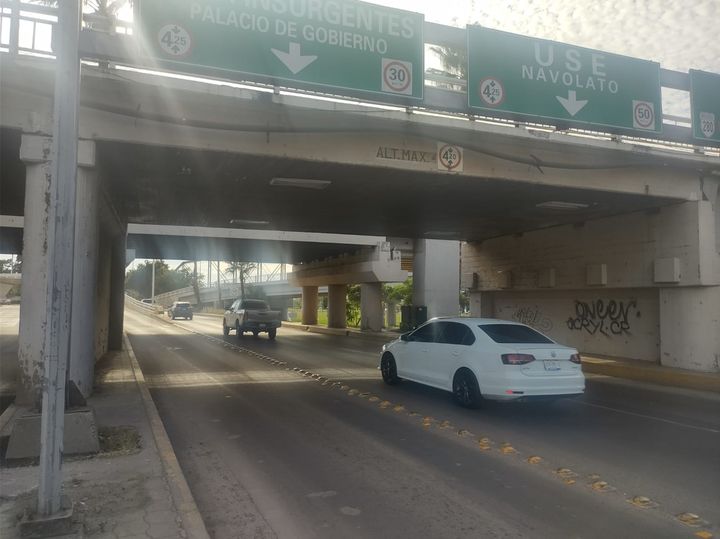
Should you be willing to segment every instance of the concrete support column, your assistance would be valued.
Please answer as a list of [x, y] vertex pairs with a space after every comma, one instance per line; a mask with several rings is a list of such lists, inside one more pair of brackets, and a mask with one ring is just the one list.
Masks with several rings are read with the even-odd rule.
[[302, 317], [302, 324], [313, 325], [317, 325], [318, 295], [318, 286], [302, 286], [302, 309], [301, 313]]
[[98, 266], [99, 219], [98, 214], [99, 201], [97, 179], [95, 169], [88, 167], [78, 167], [76, 190], [75, 253], [73, 272], [73, 291], [71, 329], [71, 348], [68, 377], [86, 398], [90, 395], [93, 387], [95, 355], [95, 322], [96, 286]]
[[675, 367], [707, 372], [720, 372], [720, 286], [709, 286], [705, 287], [660, 288], [660, 361], [663, 366]]
[[118, 350], [122, 349], [124, 305], [125, 283], [126, 239], [126, 228], [124, 225], [122, 233], [114, 237], [112, 241], [110, 280], [110, 297], [109, 314], [108, 347], [111, 350]]
[[495, 317], [494, 302], [494, 296], [492, 292], [470, 292], [470, 312], [473, 317], [493, 318]]
[[48, 308], [46, 299], [48, 262], [47, 252], [49, 207], [48, 202], [51, 175], [50, 156], [51, 139], [47, 137], [27, 135], [23, 135], [20, 150], [20, 156], [26, 167], [24, 214], [22, 286], [18, 346], [19, 376], [16, 398], [17, 405], [39, 407], [42, 399], [40, 383], [43, 369], [44, 339]]
[[378, 282], [366, 283], [361, 284], [361, 303], [360, 307], [361, 315], [361, 330], [381, 331], [384, 324], [382, 302], [382, 283]]
[[346, 305], [347, 285], [341, 284], [328, 285], [328, 327], [333, 328], [347, 328]]
[[387, 326], [392, 328], [397, 326], [396, 307], [398, 305], [394, 302], [388, 302], [387, 307]]
[[455, 316], [459, 314], [459, 261], [460, 247], [457, 241], [418, 239], [414, 243], [413, 278], [413, 305], [417, 306], [424, 305], [428, 308], [428, 318], [439, 316]]

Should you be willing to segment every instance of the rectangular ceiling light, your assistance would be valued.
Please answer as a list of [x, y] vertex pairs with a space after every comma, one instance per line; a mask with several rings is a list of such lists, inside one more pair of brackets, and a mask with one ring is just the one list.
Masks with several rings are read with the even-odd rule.
[[231, 219], [230, 224], [249, 226], [261, 226], [270, 225], [269, 221], [263, 220], [238, 219]]
[[574, 210], [585, 209], [589, 207], [589, 204], [572, 202], [556, 201], [549, 201], [536, 204], [536, 207], [541, 208], [547, 209], [568, 210]]
[[287, 178], [275, 177], [270, 180], [270, 185], [282, 187], [295, 187], [309, 189], [321, 190], [327, 188], [331, 183], [331, 181], [327, 180], [306, 179], [300, 178]]

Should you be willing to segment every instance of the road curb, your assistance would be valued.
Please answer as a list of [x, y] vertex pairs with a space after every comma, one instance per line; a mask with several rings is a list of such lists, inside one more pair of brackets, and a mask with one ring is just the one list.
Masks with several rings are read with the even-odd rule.
[[191, 539], [210, 539], [198, 508], [187, 483], [157, 409], [148, 389], [143, 374], [126, 333], [123, 333], [123, 340], [125, 349], [130, 359], [132, 368], [141, 396], [167, 480], [174, 503], [182, 521], [185, 530]]

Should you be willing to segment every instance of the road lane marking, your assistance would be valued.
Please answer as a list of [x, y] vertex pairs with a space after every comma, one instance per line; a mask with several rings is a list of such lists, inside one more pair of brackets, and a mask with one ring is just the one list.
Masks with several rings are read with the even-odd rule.
[[720, 433], [720, 430], [707, 427], [703, 427], [657, 417], [635, 412], [624, 410], [602, 405], [575, 400], [574, 403], [580, 404], [586, 406], [598, 408], [616, 412], [618, 413], [640, 417], [678, 426], [716, 434]]

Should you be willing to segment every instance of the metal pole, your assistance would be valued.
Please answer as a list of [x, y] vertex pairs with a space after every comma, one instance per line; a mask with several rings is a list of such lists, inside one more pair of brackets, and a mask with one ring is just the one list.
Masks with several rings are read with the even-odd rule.
[[80, 77], [79, 53], [78, 49], [81, 20], [81, 0], [65, 0], [59, 3], [56, 42], [57, 52], [54, 104], [54, 119], [47, 241], [48, 249], [48, 284], [47, 291], [48, 319], [44, 334], [45, 344], [44, 371], [42, 375], [42, 400], [40, 474], [38, 492], [38, 513], [46, 517], [61, 510], [62, 464], [66, 375], [70, 349], [70, 327], [72, 303], [78, 133], [78, 112]]
[[157, 262], [153, 259], [151, 275], [152, 275], [151, 290], [151, 303], [154, 304], [155, 302], [155, 262]]
[[217, 261], [217, 277], [218, 299], [218, 308], [222, 307], [221, 283], [220, 278], [220, 261]]

